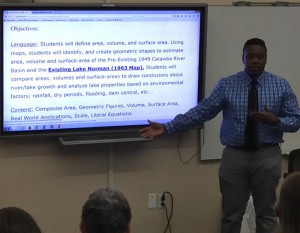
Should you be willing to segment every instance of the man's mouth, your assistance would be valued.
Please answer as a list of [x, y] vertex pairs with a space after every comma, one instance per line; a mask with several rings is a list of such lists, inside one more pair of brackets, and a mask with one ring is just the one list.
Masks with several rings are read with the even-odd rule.
[[251, 67], [250, 70], [253, 71], [260, 71], [260, 68], [258, 67]]

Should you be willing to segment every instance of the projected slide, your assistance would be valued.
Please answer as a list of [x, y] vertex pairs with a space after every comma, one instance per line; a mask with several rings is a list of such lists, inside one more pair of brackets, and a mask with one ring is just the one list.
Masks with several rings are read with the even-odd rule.
[[147, 119], [163, 122], [170, 120], [178, 113], [183, 113], [197, 104], [199, 68], [200, 21], [199, 12], [188, 11], [184, 12], [180, 11], [144, 11], [140, 12], [126, 11], [44, 11], [38, 10], [20, 12], [8, 11], [4, 12], [3, 37], [4, 53], [3, 57], [4, 69], [3, 73], [4, 111], [4, 125], [7, 130], [36, 130], [85, 127], [111, 126], [120, 125], [138, 125], [147, 124]]

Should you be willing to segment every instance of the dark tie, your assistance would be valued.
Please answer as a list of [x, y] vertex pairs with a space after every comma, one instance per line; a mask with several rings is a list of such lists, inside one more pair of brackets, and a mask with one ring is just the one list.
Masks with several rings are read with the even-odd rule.
[[256, 78], [252, 78], [251, 86], [248, 97], [248, 112], [246, 128], [245, 133], [245, 145], [248, 150], [255, 150], [257, 147], [257, 139], [256, 128], [256, 124], [255, 120], [249, 117], [249, 113], [253, 111], [258, 111], [258, 97], [257, 86], [257, 82]]

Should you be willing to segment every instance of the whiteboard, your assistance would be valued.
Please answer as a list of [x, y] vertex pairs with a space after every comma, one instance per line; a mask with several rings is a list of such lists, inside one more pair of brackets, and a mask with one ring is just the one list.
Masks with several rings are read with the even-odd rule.
[[[207, 44], [206, 61], [205, 96], [208, 95], [221, 77], [225, 77], [238, 71], [243, 70], [242, 55], [242, 49], [246, 40], [255, 37], [261, 38], [266, 42], [268, 59], [265, 70], [278, 75], [288, 80], [300, 102], [300, 28], [299, 24], [300, 20], [300, 7], [252, 6], [208, 6], [208, 12]], [[201, 160], [216, 159], [221, 158], [223, 147], [220, 142], [219, 138], [222, 115], [220, 114], [214, 119], [205, 123], [205, 129], [203, 132], [204, 144], [202, 148], [200, 156]], [[300, 130], [296, 133], [285, 133], [284, 138], [285, 141], [282, 145], [282, 152], [287, 153], [292, 150], [300, 147]]]

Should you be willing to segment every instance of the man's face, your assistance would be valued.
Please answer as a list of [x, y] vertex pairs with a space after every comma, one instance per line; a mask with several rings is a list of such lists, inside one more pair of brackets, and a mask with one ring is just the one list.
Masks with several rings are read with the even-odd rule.
[[265, 64], [266, 66], [267, 56], [265, 48], [259, 45], [250, 45], [244, 48], [243, 57], [244, 69], [247, 74], [252, 77], [256, 77], [260, 75], [264, 70]]

